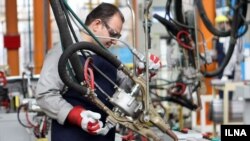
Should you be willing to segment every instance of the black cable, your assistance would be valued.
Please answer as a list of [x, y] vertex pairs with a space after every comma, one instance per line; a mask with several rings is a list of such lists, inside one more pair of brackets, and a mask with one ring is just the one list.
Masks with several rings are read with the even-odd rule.
[[[152, 78], [151, 83], [150, 85], [149, 83], [150, 87], [164, 86], [169, 85], [169, 84], [178, 82], [180, 79], [178, 79], [175, 81], [170, 81], [166, 79], [158, 78], [154, 79], [153, 80]], [[163, 81], [166, 83], [160, 84], [154, 84], [156, 85], [152, 84], [153, 83], [157, 83], [157, 81]]]
[[17, 117], [18, 121], [23, 127], [28, 128], [32, 128], [32, 127], [30, 124], [29, 126], [24, 124], [21, 120], [20, 117], [20, 113], [22, 108], [27, 108], [28, 106], [28, 104], [22, 104], [18, 107], [17, 112]]
[[[186, 25], [184, 22], [183, 14], [182, 9], [182, 1], [178, 0], [175, 0], [174, 6], [176, 7], [174, 9], [176, 17], [177, 20], [175, 20], [169, 15], [167, 16], [169, 16], [169, 20], [171, 21], [180, 27], [181, 27], [185, 29], [195, 29], [195, 27]], [[169, 14], [169, 12], [167, 13]]]
[[[76, 42], [80, 42], [79, 41], [76, 35], [72, 25], [71, 22], [70, 18], [69, 17], [70, 14], [72, 18], [72, 13], [68, 11], [68, 10], [65, 6], [65, 4], [63, 0], [60, 0], [60, 4], [62, 5], [62, 8], [65, 14], [66, 18], [68, 24], [72, 34]], [[83, 50], [80, 50], [80, 52], [82, 55], [83, 56], [86, 58], [86, 56]]]
[[[184, 21], [184, 19], [182, 9], [182, 0], [175, 0], [174, 7], [175, 14], [176, 18], [176, 21], [179, 23], [185, 24]], [[170, 18], [172, 19], [171, 16]]]
[[168, 20], [164, 18], [157, 14], [154, 14], [153, 17], [159, 21], [159, 22], [165, 26], [166, 30], [171, 32], [175, 37], [177, 34], [181, 29], [177, 26]]
[[74, 38], [75, 42], [79, 42], [78, 38], [77, 38], [76, 34], [72, 25], [68, 14], [69, 14], [69, 13], [64, 4], [63, 0], [59, 0], [63, 11], [64, 11], [66, 19], [67, 22], [72, 34]]
[[[187, 108], [191, 110], [195, 110], [199, 107], [191, 101], [186, 98], [183, 96], [173, 96], [175, 95], [167, 96], [160, 96], [156, 93], [151, 93], [156, 95], [155, 96], [158, 98], [159, 101], [167, 101], [175, 103]], [[154, 101], [156, 101], [155, 99]]]
[[22, 74], [22, 79], [21, 83], [22, 91], [25, 98], [27, 95], [26, 96], [27, 92], [27, 86], [28, 88], [27, 84], [27, 80], [23, 77], [27, 74], [24, 72]]
[[[198, 11], [202, 20], [204, 24], [210, 32], [219, 37], [225, 37], [230, 36], [231, 30], [229, 31], [220, 31], [214, 27], [212, 23], [207, 16], [206, 12], [204, 8], [202, 0], [196, 0], [196, 5], [198, 9]], [[241, 11], [244, 16], [245, 17], [246, 17], [247, 9], [247, 1], [245, 0], [241, 0], [244, 2], [238, 2], [238, 4], [242, 6], [241, 8], [243, 10]], [[236, 28], [238, 31], [238, 28], [242, 26], [244, 24], [242, 19], [240, 19], [240, 23]], [[234, 10], [238, 9], [238, 11], [240, 7], [238, 7], [235, 9]]]
[[73, 44], [70, 46], [64, 51], [59, 60], [58, 66], [59, 74], [60, 77], [65, 84], [66, 85], [70, 88], [72, 88], [77, 91], [81, 93], [79, 94], [84, 94], [88, 93], [88, 89], [80, 84], [74, 82], [68, 74], [66, 68], [66, 64], [68, 61], [68, 60], [72, 55], [73, 54], [80, 50], [89, 50], [93, 52], [102, 57], [111, 63], [115, 68], [120, 69], [124, 69], [119, 67], [123, 66], [122, 65], [122, 62], [117, 59], [114, 55], [103, 49], [96, 46], [95, 44], [87, 42], [80, 42], [78, 43]]
[[[63, 49], [65, 49], [69, 47], [69, 46], [73, 44], [73, 42], [69, 28], [66, 20], [64, 11], [63, 11], [60, 3], [59, 0], [51, 0], [48, 2], [50, 2], [54, 15], [59, 31], [59, 35], [60, 35], [61, 42]], [[76, 76], [76, 80], [80, 83], [84, 81], [82, 73], [83, 67], [81, 62], [79, 56], [76, 55], [78, 54], [73, 54], [70, 58], [70, 62], [73, 68], [74, 72]]]
[[196, 84], [195, 85], [192, 90], [192, 94], [194, 92], [201, 86], [200, 81]]
[[195, 110], [199, 107], [198, 106], [190, 101], [183, 97], [173, 96], [168, 96], [162, 99], [173, 102], [178, 104], [191, 110]]
[[165, 18], [167, 18], [167, 14], [170, 18], [170, 8], [172, 0], [167, 0], [165, 8]]

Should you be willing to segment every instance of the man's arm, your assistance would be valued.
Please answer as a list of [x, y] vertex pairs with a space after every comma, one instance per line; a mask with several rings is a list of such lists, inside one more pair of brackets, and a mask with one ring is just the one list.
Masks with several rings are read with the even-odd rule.
[[54, 46], [49, 52], [46, 56], [40, 76], [40, 77], [37, 84], [36, 93], [36, 99], [38, 104], [45, 113], [50, 117], [57, 120], [60, 124], [63, 124], [66, 119], [68, 114], [73, 107], [73, 106], [63, 99], [60, 93], [64, 85], [58, 73], [58, 62], [60, 57], [62, 53], [62, 48], [61, 50], [60, 46]]

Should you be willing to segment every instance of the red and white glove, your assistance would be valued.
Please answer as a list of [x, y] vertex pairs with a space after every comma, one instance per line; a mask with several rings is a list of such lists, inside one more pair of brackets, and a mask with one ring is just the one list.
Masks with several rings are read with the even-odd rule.
[[[152, 54], [149, 54], [149, 67], [148, 67], [150, 75], [150, 78], [156, 75], [159, 70], [162, 66], [161, 62], [159, 58], [159, 57], [156, 56]], [[137, 65], [137, 69], [139, 74], [141, 74], [144, 70], [145, 72], [145, 64], [142, 62], [138, 62]]]
[[102, 117], [101, 116], [99, 113], [93, 112], [92, 111], [83, 109], [81, 106], [76, 106], [70, 111], [67, 118], [70, 123], [76, 125], [77, 125], [83, 129], [85, 131], [91, 134], [95, 135], [99, 134], [104, 135], [106, 135], [109, 130], [108, 128], [103, 128], [103, 124], [102, 121], [98, 120]]

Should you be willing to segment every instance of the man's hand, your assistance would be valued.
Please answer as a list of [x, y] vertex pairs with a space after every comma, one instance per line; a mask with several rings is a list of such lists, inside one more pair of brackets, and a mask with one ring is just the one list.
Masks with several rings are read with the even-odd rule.
[[[159, 57], [156, 56], [152, 54], [149, 54], [149, 67], [148, 67], [150, 75], [150, 78], [156, 75], [160, 68], [162, 67], [161, 62], [159, 58]], [[145, 72], [145, 64], [142, 62], [138, 62], [137, 65], [137, 69], [139, 74], [143, 73], [144, 70]]]
[[99, 120], [101, 117], [102, 116], [98, 113], [96, 113], [88, 110], [84, 111], [86, 110], [82, 111], [80, 115], [81, 115], [82, 119], [81, 124], [82, 129], [90, 133], [91, 134], [98, 134], [103, 125], [103, 123]]
[[67, 118], [70, 123], [80, 126], [83, 130], [91, 134], [97, 135], [96, 134], [106, 135], [109, 130], [109, 128], [103, 128], [103, 124], [101, 120], [100, 122], [101, 115], [98, 113], [87, 110], [85, 110], [80, 106], [75, 106], [69, 113], [68, 118]]

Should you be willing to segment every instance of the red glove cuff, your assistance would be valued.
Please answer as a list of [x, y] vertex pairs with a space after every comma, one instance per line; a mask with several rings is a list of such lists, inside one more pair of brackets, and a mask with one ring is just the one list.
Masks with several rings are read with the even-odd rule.
[[144, 70], [144, 69], [137, 68], [137, 74], [142, 74]]
[[83, 110], [84, 110], [83, 107], [79, 106], [75, 106], [69, 113], [67, 119], [69, 122], [69, 123], [80, 126], [81, 128], [81, 123], [82, 119], [81, 115], [80, 115]]

